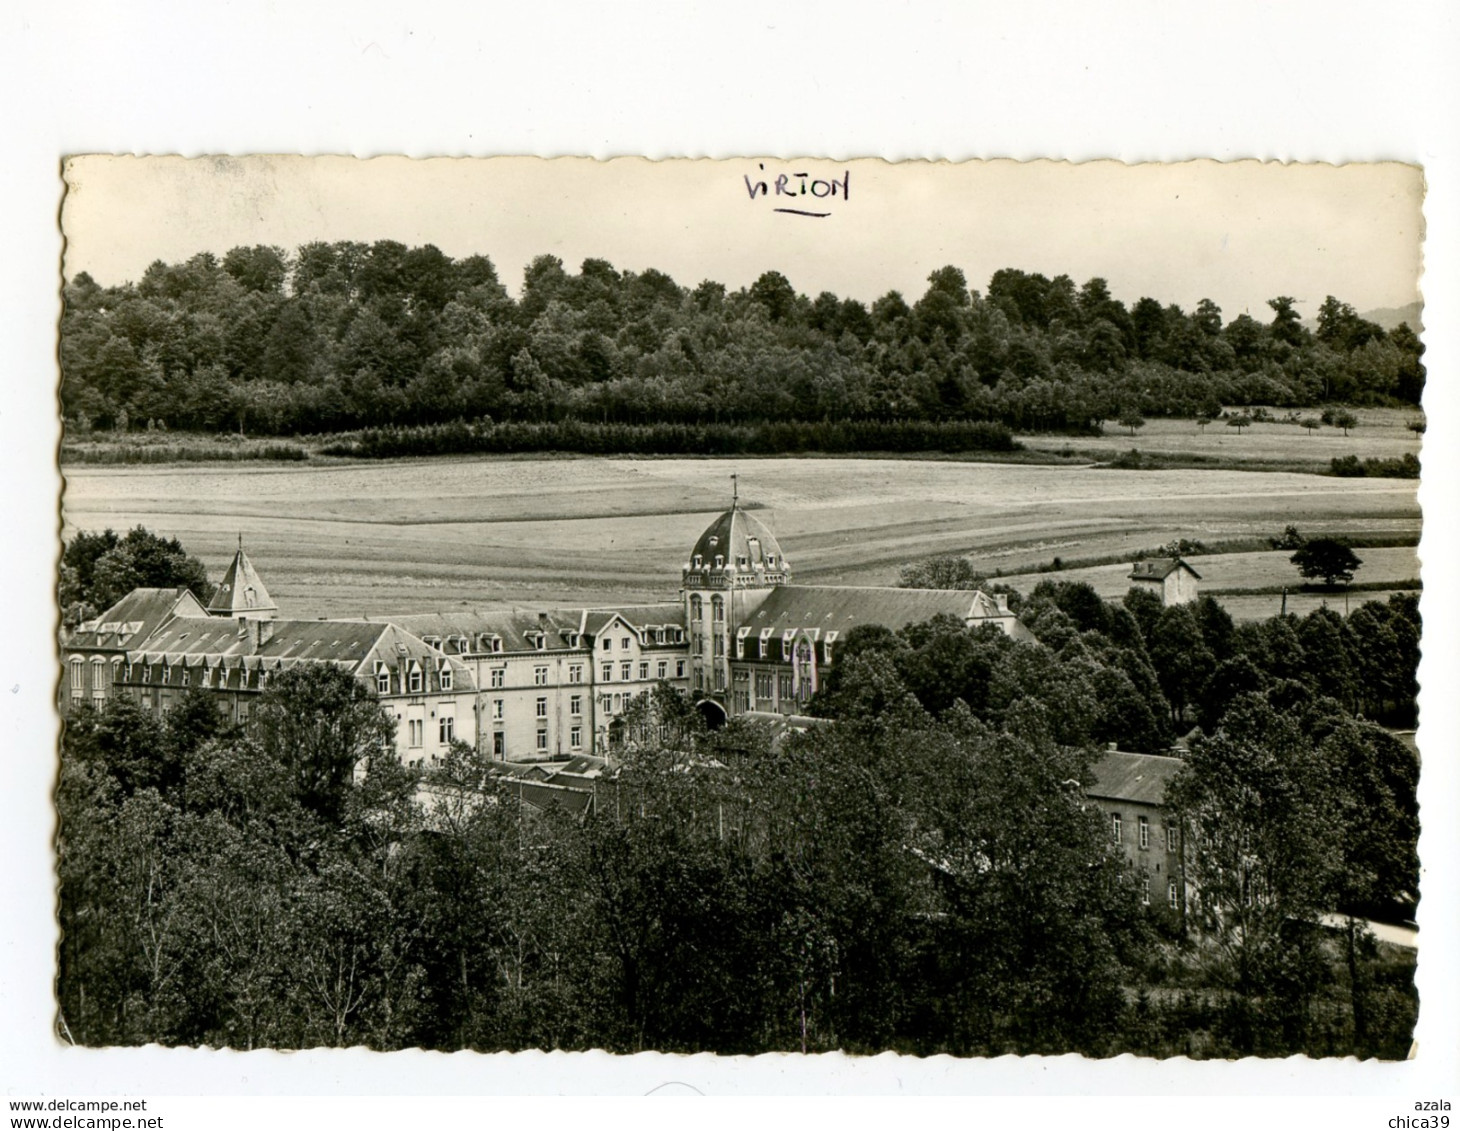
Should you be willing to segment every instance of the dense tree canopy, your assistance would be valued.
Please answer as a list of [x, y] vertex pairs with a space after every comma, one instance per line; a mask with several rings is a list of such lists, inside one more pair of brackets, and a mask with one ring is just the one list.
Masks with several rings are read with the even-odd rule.
[[120, 537], [109, 528], [99, 534], [80, 532], [65, 545], [61, 558], [58, 598], [66, 623], [73, 624], [103, 612], [135, 588], [187, 588], [204, 604], [213, 594], [202, 562], [187, 554], [177, 539], [162, 538], [139, 526]]
[[1268, 325], [1244, 314], [1225, 324], [1219, 307], [1204, 299], [1192, 313], [1146, 296], [1127, 309], [1102, 278], [1076, 282], [1008, 268], [995, 272], [983, 296], [950, 264], [931, 273], [926, 291], [911, 302], [893, 290], [869, 305], [824, 291], [812, 300], [774, 269], [737, 292], [709, 280], [690, 290], [659, 271], [622, 272], [600, 259], [586, 259], [575, 274], [550, 254], [532, 260], [514, 301], [485, 255], [454, 260], [435, 248], [380, 241], [231, 249], [222, 259], [203, 252], [180, 264], [153, 263], [137, 281], [103, 288], [83, 272], [66, 285], [61, 340], [64, 415], [78, 426], [296, 433], [470, 419], [677, 422], [869, 420], [989, 420], [1022, 429], [1086, 428], [1117, 417], [1214, 414], [1222, 404], [1417, 403], [1424, 381], [1421, 343], [1407, 325], [1387, 333], [1332, 296], [1322, 306], [1316, 335], [1301, 324], [1291, 298], [1274, 299]]

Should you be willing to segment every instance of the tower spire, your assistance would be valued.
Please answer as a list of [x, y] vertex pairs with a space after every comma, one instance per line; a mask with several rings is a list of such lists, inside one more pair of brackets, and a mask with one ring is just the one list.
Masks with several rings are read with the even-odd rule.
[[731, 473], [732, 485], [732, 509], [738, 508], [738, 473]]

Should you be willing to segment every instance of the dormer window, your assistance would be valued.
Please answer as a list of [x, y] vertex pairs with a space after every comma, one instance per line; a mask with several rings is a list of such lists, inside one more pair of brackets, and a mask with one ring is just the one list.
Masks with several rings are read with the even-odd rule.
[[377, 694], [388, 695], [391, 689], [391, 682], [389, 670], [386, 664], [378, 661], [375, 665], [375, 681]]
[[438, 671], [440, 691], [449, 691], [453, 690], [453, 673], [452, 669], [448, 663], [443, 663]]
[[414, 694], [418, 694], [422, 692], [423, 688], [423, 673], [418, 663], [413, 660], [410, 665], [408, 676], [408, 692]]
[[737, 564], [740, 569], [748, 568], [748, 558], [744, 555], [739, 555], [737, 558]]
[[494, 635], [491, 639], [490, 651], [495, 654], [500, 654], [503, 650], [503, 642], [500, 637]]
[[694, 567], [697, 570], [703, 568], [703, 556], [700, 554], [695, 554], [693, 559]]
[[766, 563], [768, 568], [774, 568], [776, 563], [776, 554], [770, 554], [766, 556]]
[[714, 568], [718, 570], [723, 568], [724, 560], [723, 555], [716, 554], [714, 561]]
[[537, 650], [546, 650], [547, 642], [547, 638], [545, 634], [540, 633], [536, 635], [534, 643]]
[[789, 661], [792, 657], [792, 642], [796, 629], [788, 629], [783, 633], [782, 642], [782, 660]]

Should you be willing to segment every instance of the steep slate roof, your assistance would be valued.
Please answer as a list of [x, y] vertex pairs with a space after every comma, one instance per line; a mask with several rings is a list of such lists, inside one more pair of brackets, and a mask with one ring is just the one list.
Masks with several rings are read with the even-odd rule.
[[755, 630], [774, 628], [781, 630], [796, 628], [835, 630], [843, 637], [850, 629], [863, 624], [877, 624], [893, 630], [945, 613], [963, 621], [975, 619], [1009, 623], [1014, 639], [1032, 639], [1032, 635], [1012, 614], [1002, 613], [994, 600], [980, 591], [785, 585], [773, 588], [759, 608], [742, 622]]
[[1178, 568], [1185, 569], [1200, 581], [1201, 575], [1181, 558], [1155, 558], [1134, 563], [1129, 578], [1133, 580], [1149, 580], [1162, 581]]
[[1173, 757], [1116, 751], [1110, 751], [1091, 768], [1096, 780], [1086, 791], [1089, 796], [1110, 800], [1126, 801], [1159, 806], [1163, 804], [1168, 787], [1184, 765], [1184, 761]]
[[537, 651], [531, 635], [545, 629], [548, 636], [546, 651], [568, 648], [567, 634], [580, 632], [581, 613], [571, 610], [546, 610], [542, 612], [526, 610], [478, 611], [465, 610], [381, 618], [375, 623], [390, 623], [420, 637], [440, 637], [443, 641], [452, 636], [469, 637], [469, 651], [477, 652], [477, 637], [482, 634], [501, 637], [503, 652]]
[[65, 645], [68, 650], [117, 649], [135, 646], [173, 616], [203, 617], [207, 614], [194, 595], [185, 587], [171, 588], [139, 588], [133, 590], [94, 620], [83, 623], [66, 638]]
[[[268, 622], [269, 638], [255, 648], [253, 642], [256, 629], [249, 627], [241, 635], [237, 624], [219, 617], [177, 617], [130, 649], [127, 657], [134, 662], [164, 661], [171, 664], [226, 659], [250, 660], [246, 666], [282, 669], [301, 663], [330, 663], [357, 674], [369, 674], [368, 663], [377, 659], [393, 664], [403, 658], [416, 660], [432, 667], [442, 656], [419, 638], [393, 624], [351, 620], [277, 620]], [[468, 666], [448, 656], [458, 690], [475, 689]]]
[[232, 616], [255, 612], [277, 611], [277, 606], [270, 597], [257, 572], [240, 544], [235, 556], [208, 605], [208, 613]]
[[684, 627], [684, 607], [676, 602], [632, 606], [624, 606], [584, 609], [581, 623], [583, 633], [595, 636], [616, 619], [621, 619], [637, 630], [647, 626], [671, 625]]
[[[708, 526], [700, 536], [691, 553], [691, 563], [694, 555], [700, 555], [708, 567], [712, 564], [716, 555], [721, 555], [727, 564], [736, 564], [741, 556], [746, 558], [750, 569], [769, 569], [773, 572], [785, 573], [789, 568], [776, 538], [759, 519], [736, 506], [722, 514]], [[775, 563], [772, 567], [764, 560], [770, 555], [775, 555]]]

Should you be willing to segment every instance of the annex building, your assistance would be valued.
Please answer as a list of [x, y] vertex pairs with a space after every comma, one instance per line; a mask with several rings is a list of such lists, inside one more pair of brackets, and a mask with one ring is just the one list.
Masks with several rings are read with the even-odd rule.
[[352, 619], [286, 620], [241, 545], [206, 609], [186, 590], [138, 590], [64, 637], [62, 710], [124, 694], [153, 712], [164, 712], [191, 687], [207, 689], [231, 718], [246, 723], [253, 702], [276, 673], [301, 664], [333, 664], [371, 685], [397, 723], [397, 747], [402, 760], [416, 764], [434, 761], [457, 739], [505, 761], [544, 762], [609, 754], [619, 719], [636, 698], [662, 682], [688, 695], [713, 725], [743, 714], [802, 717], [847, 633], [863, 623], [897, 629], [944, 613], [973, 626], [988, 624], [1019, 640], [1034, 639], [1002, 599], [981, 592], [797, 585], [779, 540], [736, 499], [698, 538], [682, 565], [677, 601], [604, 608], [451, 612]]

